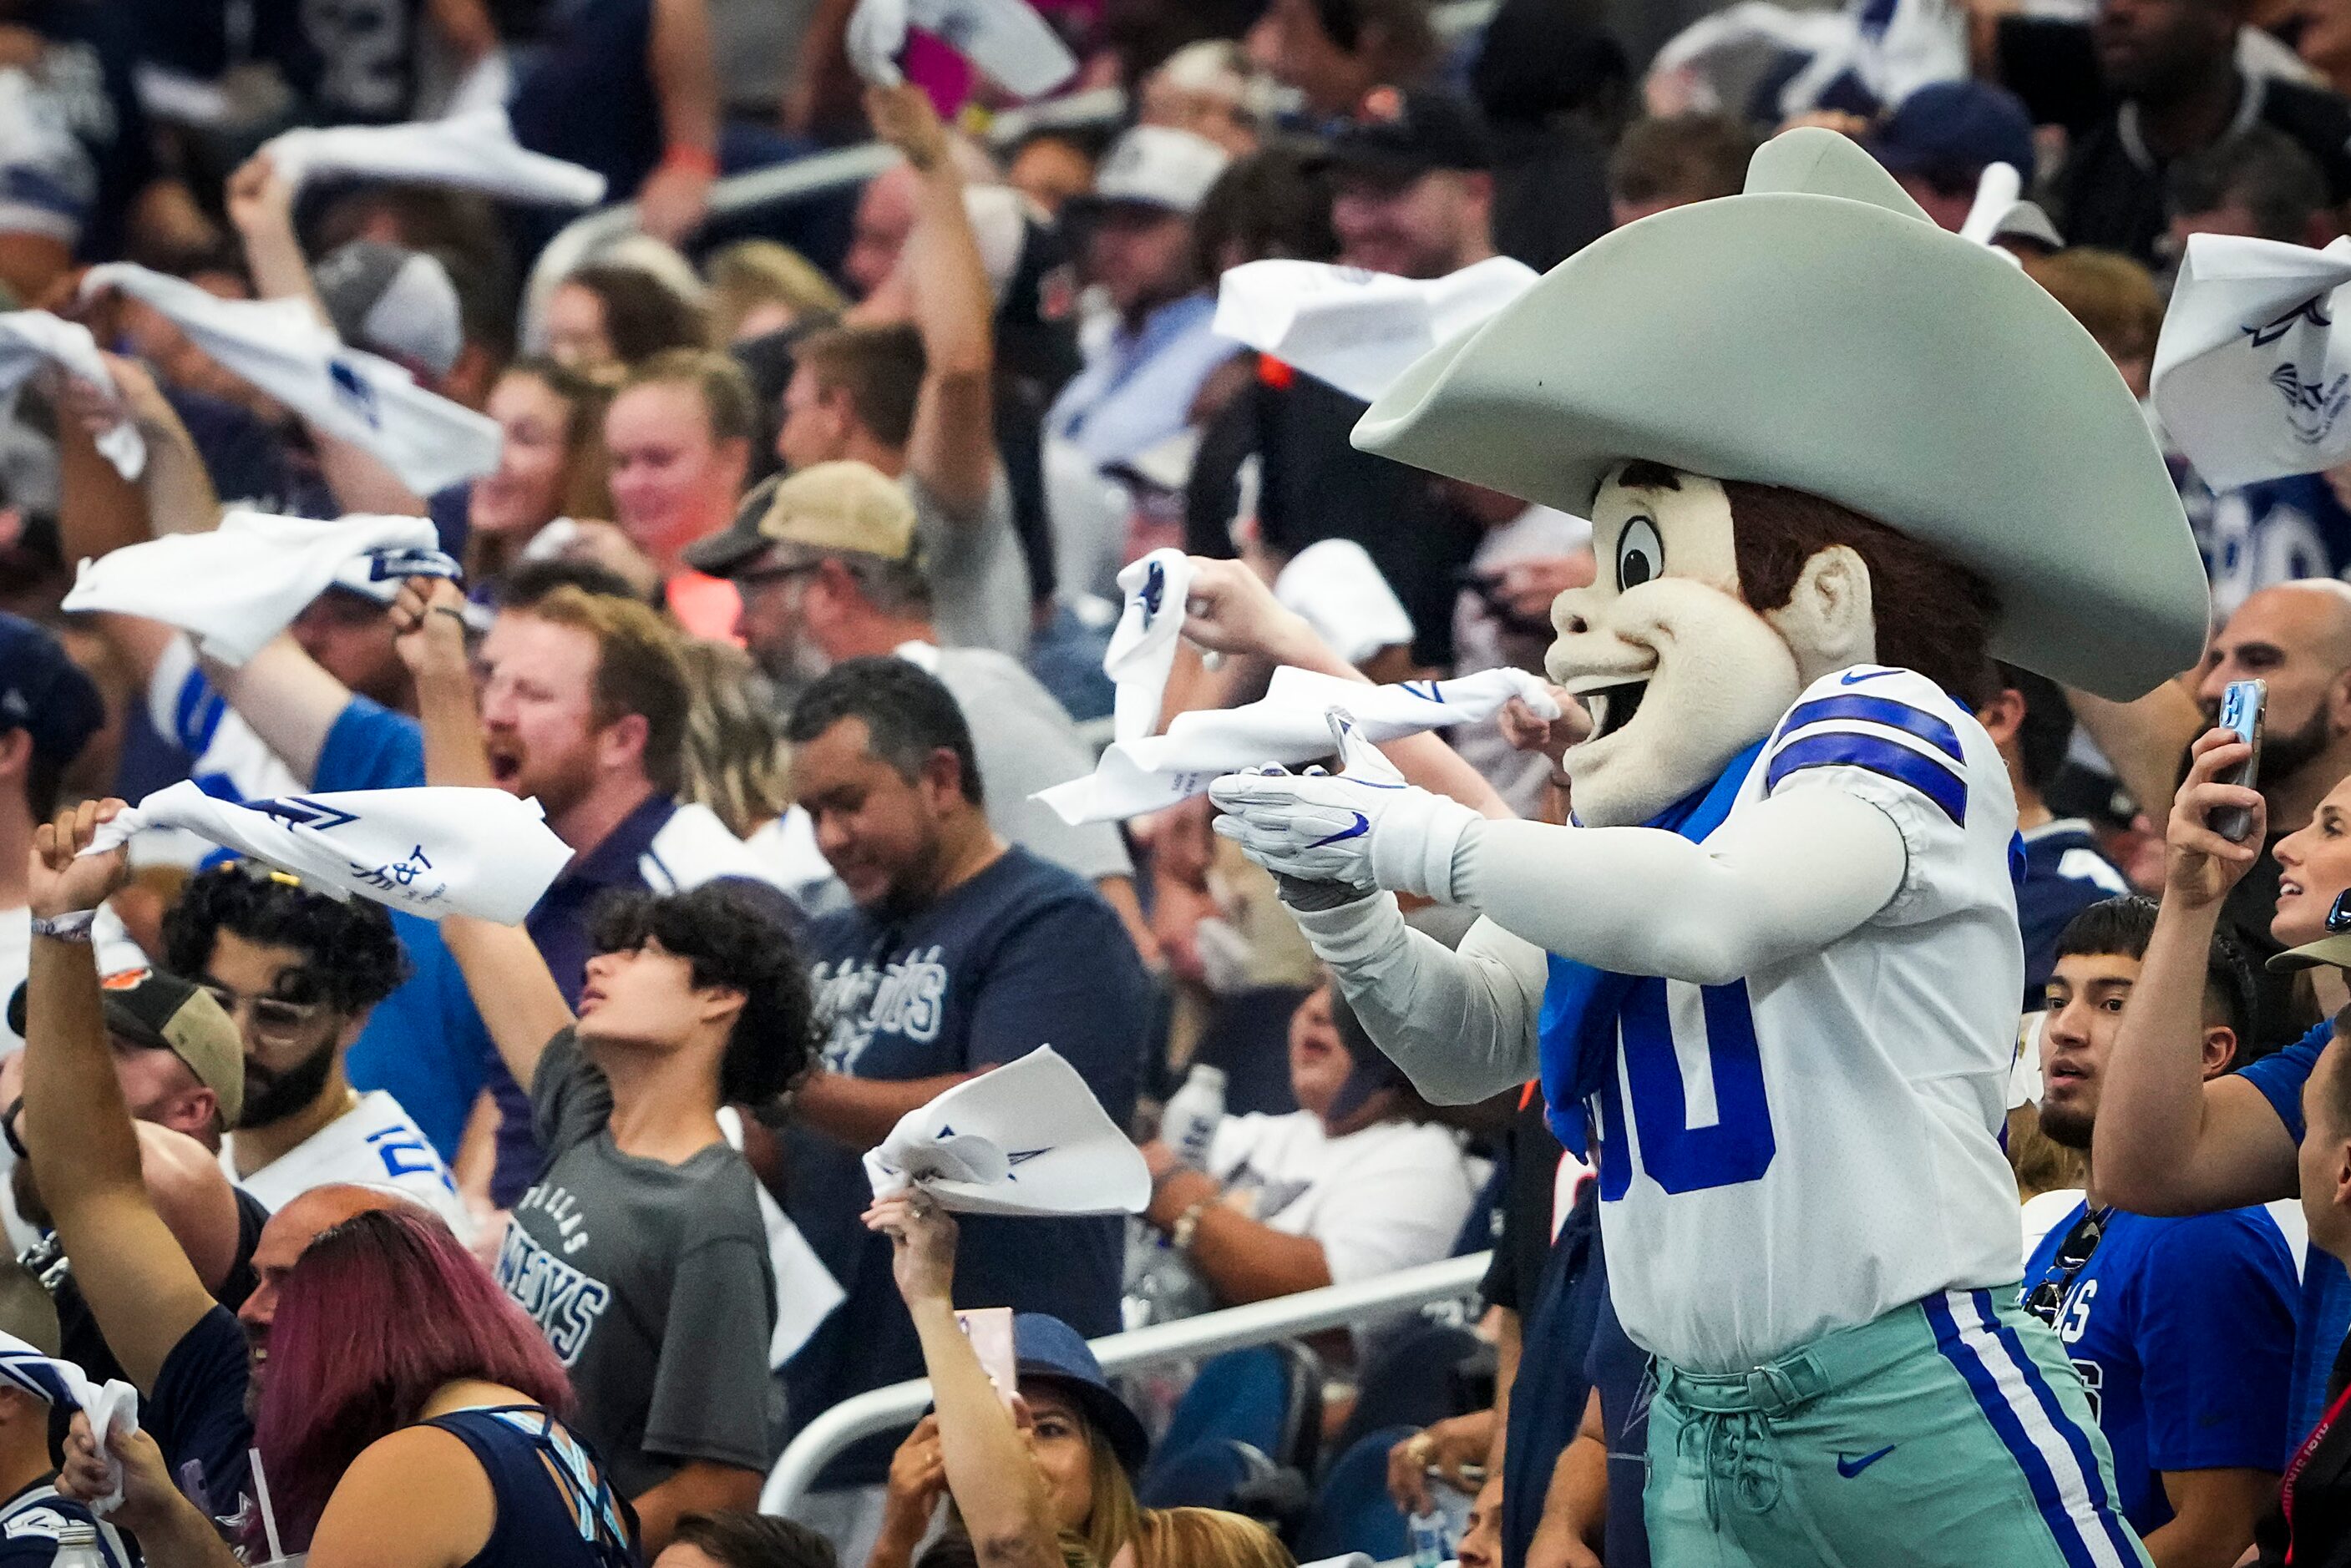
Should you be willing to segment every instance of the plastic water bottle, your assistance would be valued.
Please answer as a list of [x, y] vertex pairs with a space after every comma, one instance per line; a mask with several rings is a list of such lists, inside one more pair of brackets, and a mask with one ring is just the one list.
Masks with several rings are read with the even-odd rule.
[[1167, 1102], [1162, 1118], [1162, 1139], [1183, 1164], [1204, 1169], [1211, 1142], [1224, 1114], [1227, 1075], [1223, 1070], [1202, 1063], [1192, 1066], [1183, 1085]]
[[100, 1550], [98, 1530], [91, 1525], [69, 1523], [60, 1528], [55, 1537], [56, 1552], [51, 1561], [54, 1568], [106, 1568], [108, 1559]]
[[1446, 1519], [1440, 1511], [1415, 1511], [1406, 1518], [1412, 1568], [1440, 1568], [1453, 1558], [1446, 1526]]

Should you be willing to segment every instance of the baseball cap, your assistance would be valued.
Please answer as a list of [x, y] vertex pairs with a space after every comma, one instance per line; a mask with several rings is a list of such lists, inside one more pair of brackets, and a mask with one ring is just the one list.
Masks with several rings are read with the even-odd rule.
[[1033, 1377], [1055, 1381], [1079, 1402], [1090, 1422], [1102, 1432], [1112, 1449], [1130, 1475], [1139, 1469], [1149, 1450], [1149, 1438], [1139, 1418], [1111, 1387], [1087, 1342], [1073, 1327], [1058, 1318], [1042, 1313], [1019, 1313], [1013, 1318], [1018, 1376], [1024, 1380]]
[[323, 258], [313, 271], [313, 282], [339, 335], [350, 345], [423, 368], [436, 378], [447, 375], [463, 346], [462, 316], [455, 285], [444, 263], [429, 254], [371, 239], [358, 239], [346, 244]]
[[735, 575], [778, 542], [823, 553], [849, 552], [905, 561], [915, 555], [914, 510], [903, 487], [867, 464], [852, 460], [815, 463], [797, 472], [765, 481], [747, 494], [728, 529], [690, 545], [683, 554], [687, 566], [718, 577]]
[[2020, 99], [1998, 85], [1970, 79], [1933, 83], [1911, 92], [1865, 140], [1865, 146], [1883, 166], [1896, 174], [1914, 174], [1953, 185], [1971, 183], [1991, 162], [2005, 162], [2015, 168], [2028, 188], [2033, 178], [2035, 156], [2032, 119]]
[[105, 719], [104, 702], [95, 683], [70, 658], [60, 640], [49, 629], [16, 615], [0, 612], [0, 733], [16, 728], [28, 731], [36, 757], [59, 770], [70, 763]]
[[1333, 134], [1329, 151], [1334, 170], [1406, 181], [1437, 170], [1483, 171], [1491, 167], [1492, 152], [1485, 119], [1472, 102], [1455, 93], [1383, 87], [1366, 92], [1354, 116]]
[[1193, 213], [1230, 161], [1227, 151], [1196, 133], [1165, 126], [1139, 124], [1114, 141], [1097, 171], [1093, 190], [1076, 202], [1082, 209], [1121, 204], [1150, 207], [1185, 215]]
[[[234, 1023], [212, 994], [185, 980], [153, 969], [131, 969], [105, 977], [100, 983], [105, 1024], [111, 1036], [136, 1048], [170, 1050], [190, 1067], [201, 1083], [214, 1092], [225, 1124], [234, 1127], [241, 1115], [245, 1083], [244, 1043]], [[7, 1005], [6, 1017], [9, 1027], [21, 1036], [26, 1033], [26, 986], [19, 983]]]

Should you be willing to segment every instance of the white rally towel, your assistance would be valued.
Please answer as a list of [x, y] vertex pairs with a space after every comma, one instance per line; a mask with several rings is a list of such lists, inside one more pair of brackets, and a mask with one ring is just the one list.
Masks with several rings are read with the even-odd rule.
[[295, 875], [306, 885], [341, 900], [354, 894], [434, 920], [455, 911], [505, 924], [520, 923], [572, 856], [572, 850], [546, 826], [539, 804], [494, 788], [433, 786], [324, 793], [233, 803], [208, 796], [194, 781], [183, 780], [152, 794], [100, 828], [85, 856], [106, 852], [147, 827], [177, 827]]
[[1150, 1202], [1150, 1175], [1140, 1152], [1107, 1114], [1076, 1070], [1047, 1044], [1009, 1064], [958, 1084], [901, 1118], [886, 1139], [862, 1158], [877, 1199], [917, 1189], [949, 1211], [994, 1215], [1068, 1216], [1140, 1212]]
[[1165, 733], [1109, 746], [1092, 774], [1035, 794], [1070, 825], [1123, 819], [1171, 805], [1206, 790], [1217, 776], [1267, 763], [1299, 763], [1330, 754], [1332, 748], [1327, 711], [1338, 705], [1354, 715], [1364, 738], [1377, 744], [1431, 730], [1489, 721], [1513, 696], [1547, 719], [1560, 716], [1556, 703], [1541, 678], [1516, 669], [1501, 668], [1442, 681], [1411, 681], [1377, 686], [1284, 666], [1274, 670], [1263, 700], [1233, 709], [1187, 711], [1170, 722]]
[[[116, 393], [116, 386], [87, 327], [44, 311], [28, 310], [0, 313], [0, 399], [13, 392], [45, 362], [57, 362], [78, 379]], [[143, 472], [147, 454], [143, 441], [133, 422], [126, 416], [100, 435], [94, 444], [125, 480], [136, 481]]]
[[[0, 1331], [0, 1382], [56, 1407], [78, 1407], [88, 1416], [93, 1438], [104, 1448], [108, 1437], [116, 1430], [133, 1436], [140, 1430], [138, 1394], [132, 1386], [117, 1378], [98, 1386], [76, 1364], [45, 1355], [35, 1345]], [[120, 1464], [110, 1455], [108, 1461], [109, 1492], [90, 1504], [93, 1513], [109, 1515], [123, 1500], [123, 1480]]]
[[1121, 618], [1114, 628], [1103, 659], [1104, 673], [1114, 682], [1113, 739], [1122, 742], [1142, 739], [1157, 727], [1162, 701], [1185, 620], [1189, 589], [1196, 567], [1181, 549], [1167, 547], [1155, 550], [1122, 568], [1116, 579], [1125, 597]]
[[1417, 358], [1480, 325], [1525, 292], [1538, 279], [1535, 271], [1510, 257], [1493, 257], [1435, 280], [1420, 280], [1313, 262], [1275, 259], [1243, 264], [1222, 274], [1213, 327], [1217, 333], [1263, 352], [1364, 401], [1375, 400]]
[[[2017, 168], [2002, 161], [1985, 166], [1980, 177], [1978, 192], [1959, 231], [1960, 236], [1985, 247], [1992, 247], [2002, 223], [2015, 208], [2022, 197], [2022, 179]], [[2021, 265], [2021, 260], [2002, 249], [1997, 253]]]
[[2351, 239], [2337, 239], [2322, 252], [2278, 242], [2215, 234], [2191, 235], [2158, 340], [2152, 379], [2152, 401], [2166, 431], [2205, 481], [2216, 490], [2323, 470], [2351, 457], [2351, 343], [2336, 341], [2332, 328], [2341, 308], [2351, 304]]
[[574, 207], [594, 206], [604, 201], [606, 177], [582, 166], [527, 150], [517, 143], [503, 107], [432, 120], [391, 125], [297, 129], [284, 132], [264, 144], [277, 171], [295, 188], [318, 176], [350, 176], [462, 188], [516, 202]]
[[455, 563], [437, 550], [437, 532], [429, 518], [358, 514], [334, 522], [235, 510], [210, 532], [165, 535], [84, 561], [61, 607], [69, 611], [113, 611], [159, 620], [193, 634], [205, 655], [239, 667], [287, 627], [319, 593], [344, 579], [388, 603], [381, 588], [410, 575], [453, 576]]
[[1290, 559], [1277, 576], [1272, 591], [1277, 601], [1306, 619], [1319, 637], [1348, 664], [1360, 664], [1384, 648], [1412, 641], [1415, 623], [1366, 550], [1353, 540], [1332, 538], [1313, 543]]
[[1079, 63], [1051, 28], [1021, 0], [861, 0], [848, 24], [843, 46], [861, 78], [878, 86], [897, 87], [904, 79], [896, 62], [910, 25], [930, 33], [966, 57], [980, 72], [1019, 97], [1034, 98], [1054, 90], [1076, 73]]
[[503, 436], [495, 420], [420, 388], [407, 371], [393, 362], [348, 347], [300, 300], [222, 300], [184, 281], [122, 262], [89, 268], [80, 287], [83, 299], [112, 287], [146, 304], [178, 325], [205, 354], [331, 436], [358, 445], [385, 462], [409, 489], [423, 496], [495, 470]]

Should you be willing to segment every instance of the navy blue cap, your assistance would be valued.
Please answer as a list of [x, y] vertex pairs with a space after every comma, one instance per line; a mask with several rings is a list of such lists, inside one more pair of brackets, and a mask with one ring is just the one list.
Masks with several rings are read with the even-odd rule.
[[2002, 87], [1977, 80], [1954, 80], [1921, 87], [1903, 100], [1865, 142], [1880, 163], [1896, 174], [1916, 174], [1951, 187], [1972, 185], [1984, 168], [1997, 161], [2015, 166], [2028, 190], [2033, 179], [2035, 158], [2032, 120], [2020, 99]]
[[1488, 129], [1476, 104], [1458, 94], [1437, 90], [1405, 89], [1382, 86], [1366, 92], [1354, 115], [1332, 133], [1329, 145], [1330, 161], [1336, 171], [1406, 181], [1437, 170], [1485, 171], [1492, 167], [1493, 152]]
[[73, 661], [55, 634], [31, 620], [0, 611], [0, 732], [19, 728], [30, 732], [35, 756], [59, 770], [70, 763], [105, 719], [103, 701], [95, 682]]
[[1110, 1386], [1086, 1340], [1071, 1326], [1054, 1316], [1040, 1313], [1016, 1314], [1014, 1330], [1018, 1375], [1024, 1383], [1033, 1377], [1053, 1381], [1080, 1403], [1089, 1421], [1101, 1430], [1129, 1475], [1138, 1472], [1149, 1450], [1149, 1438], [1140, 1420]]

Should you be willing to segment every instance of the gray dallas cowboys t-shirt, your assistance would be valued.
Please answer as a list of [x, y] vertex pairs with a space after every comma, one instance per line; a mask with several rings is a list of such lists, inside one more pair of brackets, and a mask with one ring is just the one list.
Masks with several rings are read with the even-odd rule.
[[569, 1426], [596, 1448], [617, 1490], [634, 1498], [695, 1459], [765, 1471], [781, 1430], [781, 1396], [767, 1365], [777, 1306], [755, 1177], [740, 1156], [721, 1142], [674, 1166], [622, 1153], [610, 1134], [611, 1087], [567, 1029], [542, 1055], [532, 1087], [536, 1130], [549, 1164], [515, 1209], [496, 1270], [500, 1285], [537, 1321], [569, 1373], [578, 1402]]

